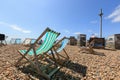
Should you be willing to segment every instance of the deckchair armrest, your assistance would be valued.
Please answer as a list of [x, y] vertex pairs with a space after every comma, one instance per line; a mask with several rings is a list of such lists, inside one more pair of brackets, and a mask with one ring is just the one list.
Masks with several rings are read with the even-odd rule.
[[65, 39], [70, 39], [64, 36], [63, 38], [58, 41], [58, 42], [53, 45], [53, 47], [56, 47], [61, 41]]

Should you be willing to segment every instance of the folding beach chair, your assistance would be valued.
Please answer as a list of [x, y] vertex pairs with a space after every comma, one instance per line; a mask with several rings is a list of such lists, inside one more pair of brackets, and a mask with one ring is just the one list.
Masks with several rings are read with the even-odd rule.
[[[52, 50], [53, 48], [53, 52], [49, 51], [47, 55], [48, 57], [49, 55], [52, 60], [54, 60], [54, 56], [53, 59], [52, 58], [49, 54], [52, 54], [52, 52], [55, 57], [56, 55], [56, 59], [55, 59], [57, 63], [64, 64], [62, 63], [69, 61], [69, 57], [65, 49], [65, 48], [69, 41], [69, 38], [63, 37], [62, 39], [57, 42], [56, 43], [53, 47]], [[62, 54], [64, 55], [60, 54], [63, 50], [64, 54]], [[63, 60], [64, 62], [62, 62]]]
[[[31, 44], [31, 47], [27, 50], [19, 50], [19, 52], [22, 56], [17, 62], [15, 65], [16, 66], [20, 66], [21, 63], [19, 62], [22, 62], [23, 59], [26, 59], [35, 69], [38, 74], [42, 76], [48, 80], [50, 80], [51, 76], [57, 71], [60, 69], [60, 66], [56, 64], [51, 60], [47, 59], [49, 60], [49, 62], [47, 66], [45, 66], [41, 64], [40, 66], [40, 62], [42, 62], [42, 58], [41, 60], [37, 59], [41, 56], [45, 56], [43, 55], [46, 54], [50, 49], [52, 53], [52, 48], [54, 44], [54, 43], [56, 40], [56, 38], [61, 34], [59, 33], [54, 31], [48, 28], [46, 28], [46, 29], [39, 37], [35, 42], [32, 46]], [[44, 37], [45, 34], [45, 39], [41, 45], [36, 49], [35, 47], [36, 45], [39, 41], [40, 39]], [[50, 73], [48, 73], [47, 70], [50, 66], [50, 69], [52, 65], [53, 68], [53, 66], [56, 67], [52, 70], [48, 72]], [[27, 55], [28, 54], [29, 56], [33, 56], [33, 57], [32, 61], [31, 58], [28, 58]]]

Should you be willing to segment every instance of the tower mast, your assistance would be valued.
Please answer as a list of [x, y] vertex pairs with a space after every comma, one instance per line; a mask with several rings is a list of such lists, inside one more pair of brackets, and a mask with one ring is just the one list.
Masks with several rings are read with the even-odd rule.
[[102, 15], [103, 17], [102, 8], [100, 11], [99, 17], [100, 15], [100, 38], [102, 38]]

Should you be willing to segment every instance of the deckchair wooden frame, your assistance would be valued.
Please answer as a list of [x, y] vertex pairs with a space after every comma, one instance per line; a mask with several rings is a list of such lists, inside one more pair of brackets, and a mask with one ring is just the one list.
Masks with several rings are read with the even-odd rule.
[[[51, 53], [53, 57], [51, 57], [49, 53], [47, 54], [45, 54], [51, 58], [49, 59], [55, 60], [55, 62], [59, 64], [62, 57], [63, 59], [64, 57], [64, 63], [63, 61], [62, 65], [67, 61], [69, 61], [69, 57], [64, 47], [63, 49], [62, 49], [66, 56], [61, 55], [59, 51], [58, 53], [57, 50], [55, 47], [57, 47], [57, 45], [63, 41], [65, 39], [70, 39], [66, 37], [64, 37], [58, 41], [53, 47], [52, 50], [55, 52], [51, 52]], [[56, 60], [55, 56], [56, 54], [57, 58]], [[59, 48], [62, 46], [58, 47]], [[62, 45], [62, 44], [61, 43], [61, 45]]]
[[[35, 47], [37, 42], [46, 34], [46, 32], [50, 30], [51, 31], [52, 31], [57, 34], [57, 38], [60, 34], [60, 33], [54, 31], [48, 28], [46, 28], [44, 32], [40, 35], [33, 45], [31, 45], [31, 47], [27, 50], [25, 54], [23, 54], [19, 53], [23, 56], [16, 62], [15, 66], [19, 66], [20, 61], [23, 59], [26, 59], [29, 63], [30, 61], [30, 64], [34, 66], [37, 70], [38, 74], [42, 76], [48, 80], [50, 80], [50, 78], [60, 67], [59, 65], [54, 71], [49, 74], [48, 75], [42, 72], [39, 67], [38, 56], [36, 52], [36, 51]], [[26, 56], [31, 49], [33, 49], [34, 55], [35, 63], [34, 63], [26, 57]], [[47, 51], [42, 54], [46, 54], [50, 49], [52, 52], [52, 47]]]
[[[53, 48], [56, 53], [56, 55], [63, 57], [67, 59], [69, 59], [69, 57], [65, 49], [66, 48], [63, 48], [64, 54], [65, 52], [66, 57], [63, 56], [58, 53], [55, 48], [56, 45], [63, 41], [65, 39], [70, 39], [66, 37], [64, 37], [58, 42], [57, 43], [57, 44], [55, 44]], [[59, 57], [58, 56], [58, 58], [59, 58]]]

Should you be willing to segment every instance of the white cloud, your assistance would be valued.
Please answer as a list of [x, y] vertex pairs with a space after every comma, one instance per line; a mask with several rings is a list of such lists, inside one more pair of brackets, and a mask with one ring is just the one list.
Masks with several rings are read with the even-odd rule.
[[116, 7], [114, 11], [106, 18], [111, 19], [112, 19], [112, 22], [120, 22], [120, 5], [117, 7]]
[[11, 28], [17, 31], [25, 33], [31, 33], [31, 31], [27, 30], [25, 30], [16, 25], [10, 25]]
[[75, 32], [76, 33], [73, 33], [77, 35], [82, 33], [78, 32]]
[[120, 16], [118, 16], [111, 21], [113, 22], [120, 22]]
[[95, 20], [94, 21], [90, 21], [90, 23], [95, 24], [99, 21]]
[[13, 29], [14, 30], [24, 33], [32, 33], [30, 32], [32, 31], [23, 29], [17, 25], [13, 25], [3, 22], [0, 21], [0, 24], [3, 25], [4, 25]]
[[16, 25], [10, 25], [11, 28], [18, 31], [22, 31], [22, 29]]
[[68, 30], [64, 30], [65, 33], [69, 34], [71, 32]]

